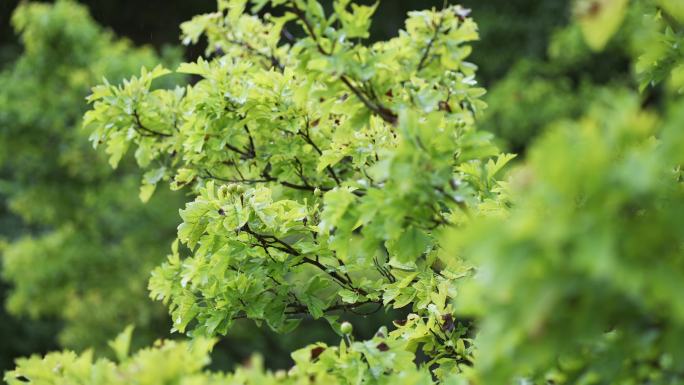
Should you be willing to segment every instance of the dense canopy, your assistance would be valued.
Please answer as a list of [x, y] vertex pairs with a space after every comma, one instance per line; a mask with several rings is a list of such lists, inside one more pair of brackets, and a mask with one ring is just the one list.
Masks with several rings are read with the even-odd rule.
[[[73, 82], [92, 84], [102, 75], [106, 78], [91, 90], [80, 130], [72, 129], [78, 118], [52, 109], [49, 122], [34, 113], [21, 125], [14, 124], [26, 110], [12, 104], [26, 97], [0, 94], [3, 147], [27, 146], [21, 156], [36, 156], [39, 172], [69, 174], [52, 179], [74, 206], [50, 201], [33, 216], [30, 191], [21, 181], [35, 173], [19, 157], [4, 158], [1, 169], [16, 186], [9, 205], [28, 223], [39, 221], [45, 232], [12, 241], [3, 250], [3, 273], [14, 285], [10, 311], [57, 315], [69, 323], [61, 336], [68, 346], [83, 348], [67, 331], [90, 332], [99, 323], [125, 331], [109, 343], [111, 354], [101, 352], [101, 336], [81, 337], [96, 349], [23, 358], [4, 376], [7, 384], [515, 384], [676, 384], [684, 381], [684, 275], [684, 130], [684, 7], [676, 0], [579, 0], [572, 2], [572, 20], [549, 39], [548, 57], [521, 59], [487, 96], [470, 56], [479, 34], [476, 16], [460, 4], [409, 12], [402, 29], [386, 41], [371, 39], [371, 21], [379, 4], [337, 0], [326, 6], [314, 0], [217, 0], [217, 11], [196, 16], [180, 25], [184, 45], [207, 43], [202, 56], [181, 65], [119, 42], [90, 22], [78, 27], [59, 13], [84, 12], [68, 0], [53, 5], [21, 5], [14, 17], [27, 51], [5, 77], [26, 73], [27, 83], [8, 88], [18, 94], [49, 86], [71, 89]], [[311, 320], [337, 334], [337, 341], [295, 345], [289, 370], [271, 370], [267, 351], [227, 371], [207, 371], [214, 345], [244, 322], [284, 335], [309, 327]], [[46, 43], [38, 58], [50, 47], [30, 23], [32, 12], [53, 16], [56, 30], [75, 40], [65, 47], [93, 42], [57, 68], [50, 59], [48, 82], [34, 76], [41, 64], [31, 63], [32, 44]], [[169, 309], [168, 329], [185, 337], [181, 341], [160, 340], [141, 350], [131, 349], [134, 326], [154, 335], [155, 306], [134, 297], [143, 293]], [[40, 132], [55, 133], [67, 150], [46, 167], [35, 139]], [[111, 201], [127, 205], [108, 218], [86, 215]], [[175, 241], [164, 236], [182, 198]], [[105, 154], [115, 178], [105, 169], [82, 161]], [[113, 45], [127, 66], [111, 72]], [[133, 286], [140, 278], [149, 276], [148, 294]], [[99, 244], [96, 237], [110, 225], [114, 227]], [[85, 134], [96, 151], [81, 148]], [[602, 61], [600, 55], [609, 55], [622, 65]], [[586, 66], [596, 71], [573, 75]], [[133, 193], [129, 180], [140, 181]], [[364, 318], [379, 312], [389, 316]]]

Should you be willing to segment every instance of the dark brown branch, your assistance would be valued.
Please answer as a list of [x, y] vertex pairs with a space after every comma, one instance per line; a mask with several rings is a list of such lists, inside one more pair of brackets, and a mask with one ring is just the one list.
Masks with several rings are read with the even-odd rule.
[[[378, 102], [373, 103], [357, 88], [354, 86], [346, 75], [342, 74], [340, 78], [345, 85], [354, 93], [356, 97], [360, 99], [363, 104], [373, 112], [392, 125], [396, 125], [397, 117], [390, 109], [382, 105]], [[316, 34], [310, 21], [306, 17], [305, 12], [297, 6], [294, 2], [290, 2], [291, 6], [284, 8], [294, 14], [297, 18], [304, 26], [307, 33], [314, 41], [319, 52], [326, 56], [331, 56], [332, 52], [326, 51], [321, 44]]]
[[[217, 180], [228, 183], [240, 183], [249, 185], [263, 183], [276, 183], [289, 188], [297, 190], [314, 192], [318, 188], [319, 190], [324, 192], [332, 190], [332, 187], [323, 186], [301, 185], [285, 181], [282, 181], [267, 174], [262, 174], [263, 179], [249, 179], [245, 178], [235, 179], [220, 177], [213, 174], [209, 171], [205, 169], [204, 171], [205, 175], [203, 177]], [[362, 192], [357, 190], [353, 193], [358, 196], [363, 196]]]
[[366, 107], [379, 116], [384, 120], [392, 125], [396, 125], [398, 117], [388, 108], [383, 106], [378, 103], [371, 102], [358, 88], [353, 85], [349, 79], [345, 75], [341, 75], [340, 79], [355, 95]]
[[260, 51], [251, 46], [248, 42], [231, 39], [228, 37], [226, 37], [226, 41], [230, 43], [241, 47], [252, 54], [269, 60], [272, 66], [278, 69], [282, 72], [285, 68], [283, 64], [272, 54], [267, 54]]
[[394, 276], [391, 272], [390, 269], [382, 266], [381, 265], [376, 257], [373, 258], [374, 265], [376, 269], [382, 275], [391, 283], [392, 283], [396, 282], [396, 278]]
[[265, 244], [272, 248], [282, 251], [294, 256], [299, 256], [302, 254], [287, 243], [272, 235], [264, 234], [260, 234], [252, 230], [247, 223], [239, 230], [241, 230], [255, 237], [260, 243]]
[[312, 259], [305, 256], [302, 261], [307, 264], [309, 264], [316, 267], [330, 276], [339, 282], [342, 286], [351, 288], [351, 289], [355, 290], [347, 280], [341, 275], [337, 272], [326, 266], [317, 260]]
[[[171, 137], [172, 135], [156, 131], [148, 128], [144, 125], [142, 123], [139, 115], [137, 110], [133, 110], [132, 117], [133, 115], [135, 123], [137, 127], [138, 128], [134, 128], [143, 136], [152, 136]], [[139, 131], [141, 130], [147, 133], [146, 135]]]
[[[315, 143], [310, 136], [309, 125], [309, 121], [308, 117], [305, 118], [306, 124], [306, 131], [304, 132], [300, 130], [298, 132], [308, 144], [312, 146], [319, 155], [322, 155], [322, 151]], [[341, 185], [341, 181], [334, 170], [331, 166], [326, 166], [326, 170], [338, 186]]]
[[300, 185], [292, 183], [285, 181], [278, 181], [281, 185], [294, 189], [306, 191], [313, 191], [317, 188], [322, 191], [330, 191], [331, 189], [332, 188], [321, 186], [322, 187], [318, 187], [307, 185]]
[[441, 31], [441, 28], [445, 17], [442, 16], [439, 23], [435, 27], [435, 31], [432, 37], [428, 43], [422, 56], [417, 67], [416, 72], [420, 72], [424, 67], [427, 63], [428, 58], [431, 50]]
[[302, 257], [302, 262], [312, 265], [323, 271], [339, 282], [343, 287], [347, 287], [363, 295], [368, 294], [361, 289], [355, 288], [352, 286], [350, 281], [331, 268], [329, 268], [318, 261], [302, 255], [299, 251], [286, 242], [283, 241], [275, 236], [266, 234], [261, 234], [254, 231], [249, 227], [249, 224], [245, 224], [240, 230], [252, 235], [264, 248], [268, 247], [276, 249], [297, 257]]
[[246, 151], [244, 151], [226, 142], [225, 147], [234, 152], [238, 153], [241, 157], [243, 159], [250, 159], [253, 157], [252, 154], [251, 154]]
[[319, 155], [322, 155], [322, 151], [313, 141], [310, 136], [310, 122], [308, 117], [309, 116], [305, 117], [305, 133], [300, 130], [298, 132], [303, 138], [306, 142], [312, 146]]
[[320, 43], [315, 33], [312, 25], [310, 21], [306, 17], [305, 12], [297, 6], [295, 2], [291, 1], [291, 7], [285, 7], [285, 11], [289, 11], [292, 13], [301, 21], [304, 26], [305, 30], [312, 39], [313, 39], [317, 46], [317, 48], [321, 54], [328, 56], [331, 54], [324, 49]]
[[299, 177], [300, 179], [304, 184], [304, 186], [311, 187], [311, 186], [308, 181], [308, 180], [304, 174], [304, 168], [302, 162], [295, 155], [294, 159], [295, 167], [295, 171]]
[[237, 183], [250, 184], [265, 183], [272, 182], [275, 180], [265, 179], [243, 179], [245, 178], [237, 179], [232, 179], [219, 177], [212, 174], [212, 173], [205, 169], [204, 172], [206, 173], [205, 177], [216, 180], [229, 183]]
[[324, 186], [300, 185], [285, 181], [281, 181], [276, 178], [271, 176], [267, 171], [263, 171], [261, 176], [269, 181], [278, 183], [286, 187], [294, 189], [313, 192], [317, 188], [321, 191], [330, 191], [332, 188]]
[[[375, 301], [367, 300], [369, 301], [360, 302], [352, 304], [338, 303], [329, 307], [325, 311], [326, 313], [329, 312], [341, 310], [354, 312], [356, 314], [360, 314], [352, 310], [366, 305], [373, 304], [377, 304], [382, 306], [382, 301]], [[300, 303], [297, 303], [288, 305], [293, 310], [286, 310], [284, 314], [293, 315], [303, 315], [308, 314], [308, 308], [304, 305]], [[379, 311], [379, 308], [373, 311], [374, 312]], [[361, 313], [367, 315], [373, 313]]]
[[253, 158], [257, 157], [256, 156], [256, 149], [253, 138], [249, 129], [247, 125], [245, 125], [244, 128], [248, 136], [249, 142], [249, 150], [248, 150], [252, 157]]
[[360, 312], [353, 309], [355, 308], [349, 308], [348, 310], [353, 313], [357, 315], [366, 316], [377, 313], [381, 308], [382, 310], [383, 305], [382, 301], [375, 302], [369, 301], [365, 303], [374, 303], [377, 305], [376, 308], [370, 311], [366, 312]]

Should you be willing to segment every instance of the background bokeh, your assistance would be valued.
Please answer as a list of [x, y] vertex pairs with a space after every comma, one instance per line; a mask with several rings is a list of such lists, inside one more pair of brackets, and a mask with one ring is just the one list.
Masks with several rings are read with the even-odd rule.
[[[522, 56], [538, 58], [545, 55], [548, 40], [553, 30], [565, 24], [570, 14], [567, 1], [563, 0], [536, 1], [532, 0], [464, 0], [450, 1], [471, 9], [481, 29], [482, 40], [474, 46], [474, 60], [480, 67], [481, 79], [487, 84], [506, 73], [511, 64]], [[127, 37], [137, 44], [149, 44], [158, 48], [166, 44], [177, 44], [179, 33], [178, 24], [197, 14], [213, 11], [215, 7], [215, 0], [150, 0], [142, 2], [134, 0], [82, 0], [98, 23], [112, 29], [118, 36]], [[373, 38], [380, 39], [395, 35], [397, 30], [402, 27], [407, 11], [442, 6], [444, 0], [381, 0], [377, 13], [378, 17], [373, 23]], [[0, 4], [0, 44], [6, 52], [18, 53], [17, 41], [9, 24], [9, 17], [20, 0], [3, 0]], [[200, 53], [202, 49], [190, 47], [186, 54], [190, 59]], [[7, 45], [15, 47], [8, 51]]]

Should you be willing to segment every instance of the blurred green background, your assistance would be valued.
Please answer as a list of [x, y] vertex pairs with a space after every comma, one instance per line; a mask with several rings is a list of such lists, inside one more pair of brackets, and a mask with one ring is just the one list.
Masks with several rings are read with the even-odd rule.
[[[504, 75], [513, 62], [523, 56], [538, 58], [545, 55], [548, 40], [552, 31], [565, 24], [570, 15], [568, 2], [564, 0], [464, 0], [449, 2], [460, 4], [473, 10], [472, 14], [481, 27], [482, 39], [474, 48], [474, 60], [481, 68], [481, 78], [486, 84]], [[83, 0], [79, 2], [85, 5], [98, 23], [114, 31], [117, 36], [130, 38], [136, 45], [147, 44], [159, 48], [166, 44], [178, 45], [179, 23], [197, 14], [214, 11], [215, 0], [150, 0], [142, 2], [131, 0]], [[394, 35], [402, 27], [407, 11], [443, 6], [443, 0], [381, 0], [373, 26], [373, 39], [383, 39]], [[18, 52], [17, 40], [9, 23], [11, 13], [20, 0], [4, 0], [0, 5], [0, 44], [7, 53], [7, 45], [13, 46], [12, 54]], [[185, 54], [189, 59], [201, 54], [201, 49], [190, 47]], [[323, 0], [324, 4], [331, 1]]]
[[[182, 60], [195, 60], [204, 47], [178, 47], [179, 23], [215, 8], [214, 0], [93, 0], [76, 3], [59, 1], [56, 8], [25, 6], [11, 24], [10, 19], [20, 1], [2, 0], [0, 6], [0, 250], [3, 270], [0, 297], [5, 304], [0, 311], [0, 371], [10, 368], [15, 357], [62, 347], [81, 349], [92, 345], [99, 354], [107, 354], [106, 343], [127, 323], [136, 323], [139, 346], [168, 335], [170, 324], [162, 305], [147, 299], [146, 278], [151, 268], [164, 260], [178, 221], [176, 210], [185, 200], [182, 194], [159, 191], [146, 206], [134, 199], [141, 176], [126, 160], [117, 170], [111, 170], [102, 156], [91, 149], [79, 127], [89, 87], [105, 76], [113, 82], [138, 72], [139, 67], [161, 60], [172, 66]], [[629, 81], [629, 54], [619, 40], [599, 55], [591, 55], [575, 27], [568, 26], [569, 4], [563, 0], [464, 0], [459, 3], [472, 9], [472, 15], [480, 27], [481, 41], [475, 44], [471, 59], [479, 68], [479, 81], [487, 87], [489, 108], [480, 125], [496, 134], [503, 148], [524, 155], [527, 146], [549, 121], [580, 116], [598, 84], [619, 86]], [[254, 351], [263, 352], [267, 365], [280, 369], [289, 365], [288, 351], [315, 341], [333, 342], [338, 338], [323, 324], [313, 324], [281, 337], [247, 323], [237, 326], [218, 347], [214, 366], [225, 368], [245, 359]], [[374, 24], [372, 39], [382, 39], [395, 35], [409, 10], [443, 6], [443, 0], [381, 0]], [[352, 319], [360, 333], [370, 335], [379, 321], [355, 315]], [[393, 319], [401, 314], [375, 314], [370, 317]], [[163, 232], [149, 233], [149, 228], [164, 228]], [[182, 84], [185, 80], [177, 77], [168, 81]], [[630, 28], [629, 19], [622, 28]]]

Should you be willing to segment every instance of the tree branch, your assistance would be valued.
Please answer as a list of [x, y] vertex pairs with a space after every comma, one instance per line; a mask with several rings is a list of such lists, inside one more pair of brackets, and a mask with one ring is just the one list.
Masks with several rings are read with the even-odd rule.
[[444, 17], [442, 16], [439, 23], [435, 27], [435, 31], [432, 37], [428, 43], [421, 58], [417, 67], [416, 72], [420, 72], [424, 67], [427, 63], [427, 61], [430, 52], [434, 44], [437, 39], [444, 21]]
[[[358, 88], [354, 86], [346, 75], [342, 74], [340, 78], [344, 84], [348, 87], [363, 104], [373, 112], [392, 125], [396, 125], [397, 121], [397, 116], [388, 108], [382, 105], [379, 101], [371, 102], [370, 98], [366, 97]], [[314, 41], [319, 52], [325, 56], [331, 56], [332, 52], [326, 51], [321, 44], [315, 32], [311, 23], [306, 17], [305, 12], [297, 6], [295, 2], [290, 1], [291, 7], [285, 7], [285, 10], [293, 13], [304, 26], [305, 31]]]
[[[132, 115], [134, 117], [134, 121], [137, 127], [136, 130], [137, 131], [143, 136], [152, 136], [171, 137], [172, 135], [156, 131], [148, 128], [144, 125], [142, 123], [139, 115], [137, 109], [134, 109]], [[139, 131], [141, 130], [147, 133], [146, 135]]]
[[285, 67], [278, 59], [275, 55], [271, 54], [267, 54], [260, 51], [251, 46], [248, 42], [232, 39], [227, 36], [225, 37], [227, 42], [241, 47], [252, 54], [266, 59], [270, 61], [271, 65], [276, 68], [282, 72]]

